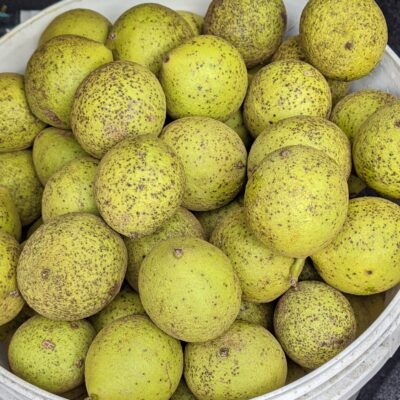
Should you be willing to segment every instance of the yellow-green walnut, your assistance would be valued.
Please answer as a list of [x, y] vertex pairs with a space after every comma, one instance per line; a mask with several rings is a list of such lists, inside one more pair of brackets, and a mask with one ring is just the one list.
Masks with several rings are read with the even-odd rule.
[[[272, 61], [284, 60], [291, 59], [309, 62], [301, 44], [300, 36], [298, 35], [296, 36], [292, 36], [286, 39], [281, 45], [273, 56]], [[334, 105], [342, 98], [346, 96], [350, 88], [350, 83], [348, 82], [327, 78], [327, 81], [330, 87], [332, 96], [332, 104]]]
[[222, 207], [212, 210], [203, 212], [199, 212], [195, 213], [196, 217], [200, 222], [205, 232], [205, 237], [207, 241], [211, 235], [213, 231], [220, 221], [232, 212], [236, 210], [241, 209], [241, 206], [237, 198], [230, 203]]
[[13, 199], [9, 190], [5, 186], [0, 186], [0, 229], [8, 233], [14, 237], [18, 242], [21, 237], [21, 223], [19, 215]]
[[168, 52], [193, 36], [192, 28], [183, 17], [173, 10], [160, 4], [148, 3], [144, 3], [133, 7], [124, 12], [116, 21], [110, 31], [107, 42], [107, 46], [112, 50], [116, 60], [125, 60], [135, 62], [144, 66], [154, 73], [158, 73], [162, 63], [163, 56]]
[[187, 11], [177, 11], [177, 12], [189, 25], [192, 31], [194, 37], [202, 34], [204, 21], [204, 17], [199, 15], [198, 14]]
[[95, 196], [97, 205], [101, 215], [104, 219], [113, 229], [122, 234], [133, 239], [154, 233], [170, 218], [174, 215], [182, 202], [185, 186], [185, 177], [183, 167], [178, 157], [164, 141], [144, 135], [137, 138], [126, 139], [114, 146], [101, 160], [95, 182]]
[[16, 239], [4, 231], [0, 229], [0, 326], [9, 322], [15, 318], [21, 310], [24, 304], [24, 302], [17, 285], [17, 264], [21, 249]]
[[71, 131], [64, 130], [56, 128], [50, 127], [40, 132], [34, 142], [32, 153], [34, 166], [37, 174], [42, 184], [45, 185], [49, 178], [66, 164], [75, 159], [88, 154], [83, 150], [74, 137]]
[[267, 128], [258, 136], [253, 145], [249, 154], [248, 161], [248, 174], [251, 175], [262, 162], [267, 155], [276, 150], [289, 146], [300, 145], [312, 147], [323, 152], [337, 163], [346, 179], [349, 177], [352, 168], [351, 151], [350, 143], [346, 135], [333, 123], [321, 117], [301, 116], [297, 116], [282, 120]]
[[28, 63], [25, 76], [25, 87], [27, 99], [33, 114], [46, 123], [58, 128], [68, 129], [70, 125], [70, 114], [75, 93], [81, 83], [88, 74], [98, 67], [113, 60], [111, 51], [101, 43], [80, 36], [67, 35], [63, 36], [57, 36], [38, 48], [31, 57]]
[[221, 37], [229, 42], [239, 50], [246, 64], [247, 68], [251, 68], [258, 64], [265, 63], [273, 54], [280, 44], [286, 28], [287, 18], [285, 6], [282, 0], [259, 1], [255, 2], [251, 0], [213, 0], [209, 6], [205, 19], [204, 26], [204, 33]]
[[94, 194], [94, 182], [98, 167], [98, 160], [88, 157], [83, 157], [70, 162], [63, 167], [50, 178], [46, 184], [43, 194], [42, 201], [42, 217], [45, 224], [53, 218], [65, 214], [75, 212], [81, 212], [99, 214], [96, 204]]
[[375, 1], [369, 0], [310, 0], [307, 4], [302, 13], [300, 24], [300, 33], [302, 46], [310, 62], [327, 77], [338, 80], [347, 81], [358, 79], [370, 73], [380, 61], [384, 53], [388, 37], [387, 27], [384, 15]]
[[346, 178], [335, 161], [328, 157], [322, 151], [309, 147], [299, 145], [282, 148], [268, 155], [257, 169], [250, 177], [246, 187], [245, 198], [245, 209], [248, 226], [259, 240], [272, 250], [276, 254], [288, 257], [305, 258], [326, 247], [336, 236], [342, 228], [347, 215], [348, 201], [348, 188]]
[[11, 370], [15, 375], [40, 388], [56, 394], [61, 394], [77, 387], [83, 383], [85, 358], [90, 345], [95, 335], [93, 327], [85, 320], [71, 322], [53, 321], [38, 315], [33, 317], [20, 326], [11, 340], [8, 355]]
[[29, 225], [39, 217], [41, 212], [41, 201], [43, 189], [35, 171], [32, 158], [32, 152], [29, 150], [22, 150], [22, 151], [6, 153], [0, 153], [0, 186], [4, 186], [9, 190], [21, 220], [23, 226]]
[[181, 161], [185, 172], [186, 184], [182, 205], [190, 210], [199, 211], [207, 211], [221, 207], [233, 200], [239, 192], [245, 180], [247, 151], [241, 140], [234, 130], [223, 123], [206, 117], [186, 117], [173, 122], [166, 126], [159, 137], [172, 148]]
[[136, 314], [145, 315], [145, 311], [142, 305], [139, 295], [127, 286], [122, 289], [110, 303], [97, 314], [91, 317], [90, 321], [97, 332], [101, 331], [104, 327], [121, 318]]
[[136, 290], [138, 290], [138, 279], [141, 263], [153, 248], [163, 241], [175, 237], [196, 237], [204, 239], [204, 231], [200, 223], [192, 213], [181, 207], [179, 207], [175, 214], [169, 219], [154, 233], [135, 239], [125, 238], [125, 242], [128, 252], [128, 266], [126, 276], [126, 278], [130, 285]]
[[350, 304], [343, 294], [322, 282], [314, 281], [304, 281], [298, 283], [297, 287], [289, 290], [280, 299], [275, 309], [274, 320], [275, 333], [286, 354], [296, 363], [304, 368], [311, 369], [317, 368], [338, 354], [355, 339], [356, 331], [356, 322], [353, 310]]
[[25, 93], [24, 76], [13, 73], [0, 73], [0, 113], [1, 117], [0, 122], [0, 153], [4, 152], [20, 150], [30, 147], [37, 134], [45, 127], [45, 123], [41, 121], [33, 115], [28, 105]]
[[312, 259], [315, 267], [325, 282], [343, 292], [358, 295], [368, 295], [383, 292], [397, 285], [400, 281], [400, 270], [398, 261], [400, 256], [400, 240], [398, 234], [400, 227], [400, 206], [387, 200], [375, 197], [362, 197], [350, 200], [347, 219], [341, 231], [329, 246], [313, 255]]
[[235, 211], [224, 217], [214, 230], [211, 236], [210, 242], [224, 252], [231, 261], [234, 269], [239, 278], [243, 294], [243, 299], [251, 302], [262, 303], [270, 302], [278, 298], [289, 289], [293, 281], [297, 279], [305, 260], [301, 261], [301, 266], [294, 271], [295, 259], [277, 255], [257, 238], [247, 226], [244, 210], [240, 209]]
[[345, 295], [352, 307], [354, 312], [357, 324], [357, 330], [356, 337], [360, 336], [363, 333], [367, 330], [383, 311], [385, 307], [385, 293], [378, 293], [378, 294], [367, 296], [359, 296], [347, 294]]
[[18, 287], [29, 306], [42, 315], [53, 320], [73, 321], [94, 315], [111, 302], [119, 291], [125, 275], [127, 262], [127, 252], [122, 238], [110, 228], [98, 217], [91, 214], [79, 213], [70, 213], [52, 219], [47, 223], [39, 227], [26, 242], [20, 257], [17, 270]]
[[64, 35], [74, 35], [84, 37], [101, 43], [105, 43], [111, 24], [107, 18], [93, 10], [80, 8], [69, 10], [55, 17], [45, 29], [42, 34], [39, 41], [39, 45], [41, 45], [54, 37]]
[[398, 150], [400, 147], [400, 101], [382, 108], [372, 115], [360, 128], [353, 142], [353, 162], [358, 176], [371, 188], [378, 192], [391, 198], [400, 199], [400, 154]]
[[236, 113], [232, 115], [229, 119], [225, 121], [225, 124], [232, 128], [240, 137], [242, 140], [246, 148], [250, 148], [253, 141], [253, 139], [246, 127], [244, 121], [243, 116], [242, 109], [239, 109]]
[[202, 342], [216, 338], [228, 329], [238, 315], [241, 301], [241, 291], [239, 281], [228, 258], [222, 251], [205, 241], [197, 238], [182, 237], [170, 239], [161, 243], [152, 250], [142, 263], [139, 275], [139, 292], [144, 307], [147, 313], [156, 325], [171, 336], [189, 342]]
[[201, 35], [193, 38], [169, 52], [164, 58], [159, 77], [162, 86], [166, 95], [168, 113], [174, 119], [192, 116], [210, 117], [218, 120], [225, 121], [239, 109], [246, 95], [248, 80], [246, 66], [238, 50], [222, 38], [210, 35]]
[[244, 105], [244, 117], [245, 123], [252, 135], [256, 137], [269, 126], [285, 118], [301, 115], [316, 116], [325, 118], [329, 116], [332, 104], [332, 97], [330, 87], [322, 74], [312, 66], [304, 62], [296, 60], [283, 60], [274, 62], [261, 69], [252, 80]]
[[381, 107], [392, 104], [398, 100], [394, 95], [383, 91], [368, 89], [364, 89], [350, 94], [342, 99], [333, 109], [330, 119], [346, 133], [352, 143], [358, 131], [365, 121]]
[[280, 345], [271, 333], [261, 326], [237, 320], [223, 335], [214, 340], [203, 343], [188, 343], [185, 349], [185, 361], [184, 376], [189, 387], [198, 400], [235, 400], [250, 399], [277, 389], [285, 384], [287, 369], [286, 357]]
[[236, 320], [244, 321], [262, 326], [272, 332], [273, 326], [274, 303], [255, 303], [242, 300], [240, 310]]
[[129, 400], [135, 398], [139, 398], [143, 400], [169, 400], [179, 384], [182, 375], [183, 365], [182, 347], [179, 341], [169, 336], [155, 326], [146, 316], [135, 315], [119, 319], [106, 327], [97, 335], [88, 352], [85, 365], [85, 379], [89, 397], [98, 400]]
[[76, 92], [71, 114], [71, 124], [74, 135], [85, 151], [97, 158], [102, 158], [106, 152], [119, 142], [126, 138], [142, 135], [150, 135], [156, 138], [163, 128], [166, 114], [166, 101], [161, 85], [153, 73], [143, 66], [127, 61], [117, 61], [103, 66], [92, 72], [84, 81]]

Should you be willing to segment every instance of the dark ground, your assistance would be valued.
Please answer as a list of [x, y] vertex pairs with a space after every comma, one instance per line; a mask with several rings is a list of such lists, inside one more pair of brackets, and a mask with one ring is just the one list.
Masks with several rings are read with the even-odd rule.
[[[382, 369], [362, 390], [357, 400], [400, 400], [400, 350], [398, 350], [394, 357], [390, 360], [387, 363]], [[400, 56], [400, 0], [376, 0], [380, 6], [386, 17], [389, 28], [389, 44]], [[2, 6], [7, 6], [7, 13], [16, 13], [21, 9], [31, 10], [34, 9], [41, 9], [56, 2], [55, 0], [0, 0], [0, 11], [2, 11]], [[10, 27], [18, 23], [18, 15], [16, 14], [7, 20]], [[1, 30], [4, 26], [0, 28], [0, 36]]]

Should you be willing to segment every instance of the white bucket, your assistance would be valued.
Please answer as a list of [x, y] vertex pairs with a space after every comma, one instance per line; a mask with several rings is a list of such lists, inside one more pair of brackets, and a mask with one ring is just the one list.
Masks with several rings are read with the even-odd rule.
[[[368, 330], [340, 354], [318, 369], [289, 385], [268, 394], [258, 397], [257, 400], [347, 400], [355, 398], [357, 393], [394, 353], [400, 344], [400, 293], [397, 288], [388, 293], [386, 309]], [[147, 1], [143, 0], [64, 0], [38, 14], [0, 39], [0, 53], [1, 57], [0, 72], [23, 72], [26, 64], [37, 44], [40, 34], [49, 22], [57, 15], [67, 10], [80, 7], [93, 9], [103, 14], [113, 21], [124, 11], [132, 6]], [[7, 370], [6, 348], [0, 348], [0, 400], [57, 400], [62, 398], [46, 392], [21, 380]], [[353, 84], [353, 89], [366, 87], [383, 89], [400, 96], [400, 60], [391, 49], [387, 48], [382, 64], [368, 77]], [[177, 10], [188, 10], [204, 15], [210, 0], [154, 0]], [[296, 34], [298, 30], [298, 21], [306, 0], [286, 0], [288, 15], [288, 34]]]

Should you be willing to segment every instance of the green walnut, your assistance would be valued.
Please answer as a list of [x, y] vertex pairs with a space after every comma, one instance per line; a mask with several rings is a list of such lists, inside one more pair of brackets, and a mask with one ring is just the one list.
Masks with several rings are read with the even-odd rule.
[[193, 214], [184, 208], [180, 207], [173, 216], [169, 219], [154, 233], [135, 239], [125, 238], [125, 242], [128, 252], [128, 266], [126, 276], [126, 278], [130, 285], [136, 290], [138, 290], [138, 279], [141, 263], [153, 248], [163, 241], [175, 237], [196, 237], [204, 240], [204, 231], [200, 223]]
[[135, 314], [145, 315], [145, 311], [141, 302], [139, 295], [127, 286], [124, 287], [110, 303], [97, 314], [91, 317], [90, 321], [98, 333], [105, 327], [118, 319], [131, 315], [137, 315]]
[[288, 359], [288, 370], [287, 374], [286, 385], [288, 385], [293, 382], [301, 378], [306, 375], [309, 371], [306, 369], [293, 362], [292, 360]]
[[358, 131], [365, 121], [381, 107], [395, 103], [397, 99], [395, 96], [383, 91], [368, 89], [364, 89], [350, 94], [341, 100], [333, 109], [330, 119], [346, 133], [352, 143]]
[[6, 152], [20, 150], [30, 147], [37, 134], [45, 127], [45, 123], [41, 121], [33, 115], [29, 108], [25, 93], [24, 76], [13, 73], [0, 73], [0, 113], [2, 117], [0, 121], [0, 152]]
[[271, 333], [261, 326], [237, 320], [223, 335], [214, 340], [203, 343], [188, 343], [185, 349], [185, 364], [184, 375], [189, 388], [199, 400], [237, 400], [254, 398], [279, 388], [285, 384], [287, 369], [286, 357], [278, 342]]
[[234, 199], [240, 190], [245, 180], [247, 152], [240, 138], [233, 130], [223, 123], [206, 117], [186, 117], [173, 122], [166, 126], [159, 137], [172, 148], [182, 162], [186, 178], [186, 185], [182, 203], [185, 208], [196, 211], [206, 211], [218, 208], [228, 203]]
[[79, 213], [70, 213], [53, 219], [38, 228], [26, 242], [20, 257], [17, 270], [18, 287], [29, 306], [42, 315], [53, 320], [73, 321], [94, 315], [111, 302], [119, 291], [126, 272], [127, 258], [127, 252], [123, 241], [120, 236], [113, 231], [98, 217], [91, 214]]
[[95, 182], [95, 196], [97, 205], [101, 215], [112, 228], [123, 235], [134, 239], [154, 233], [170, 218], [175, 214], [182, 202], [185, 186], [185, 177], [183, 167], [178, 157], [166, 143], [158, 139], [144, 136], [138, 138], [126, 139], [114, 146], [101, 160]]
[[357, 326], [356, 337], [358, 337], [367, 330], [383, 311], [385, 307], [385, 293], [378, 293], [378, 294], [367, 296], [359, 296], [347, 294], [345, 295], [352, 307], [356, 318]]
[[332, 97], [332, 105], [334, 106], [342, 99], [347, 95], [350, 89], [350, 82], [335, 80], [330, 78], [326, 78], [329, 85], [331, 89]]
[[298, 279], [300, 281], [306, 281], [310, 280], [317, 281], [322, 281], [322, 280], [315, 268], [310, 258], [306, 258], [303, 268], [300, 275]]
[[80, 386], [84, 380], [84, 367], [86, 355], [90, 345], [94, 338], [95, 332], [92, 326], [85, 320], [71, 322], [53, 321], [38, 315], [33, 317], [20, 326], [11, 340], [8, 353], [9, 364], [12, 372], [26, 381], [40, 388], [56, 394], [61, 394]]
[[170, 239], [161, 243], [151, 251], [142, 263], [139, 275], [139, 291], [143, 305], [147, 313], [157, 326], [172, 337], [189, 342], [202, 342], [216, 338], [226, 331], [236, 318], [239, 312], [241, 299], [241, 291], [238, 279], [227, 256], [222, 251], [205, 241], [197, 238], [182, 237]]
[[350, 143], [347, 137], [340, 128], [331, 122], [321, 117], [301, 116], [297, 116], [282, 120], [267, 128], [258, 136], [253, 145], [249, 154], [248, 163], [248, 174], [251, 175], [263, 161], [266, 156], [274, 151], [289, 146], [300, 145], [312, 147], [323, 152], [334, 161], [336, 161], [346, 179], [349, 177], [352, 167], [351, 150]]
[[75, 212], [81, 212], [98, 214], [94, 193], [94, 183], [98, 167], [98, 160], [88, 157], [83, 157], [72, 161], [66, 165], [53, 175], [48, 181], [43, 192], [42, 203], [42, 216], [44, 223], [55, 217], [65, 214]]
[[70, 114], [74, 96], [78, 87], [87, 75], [101, 65], [112, 61], [112, 53], [101, 43], [79, 36], [67, 35], [56, 37], [38, 48], [31, 57], [28, 63], [25, 78], [25, 87], [28, 103], [34, 115], [51, 126], [66, 129], [70, 128]]
[[204, 29], [204, 33], [222, 37], [229, 42], [239, 50], [246, 64], [247, 68], [251, 68], [258, 64], [266, 63], [273, 54], [280, 44], [286, 29], [287, 18], [285, 6], [282, 0], [276, 0], [257, 2], [250, 0], [213, 0], [209, 7], [205, 18]]
[[18, 241], [20, 240], [21, 236], [21, 223], [19, 215], [13, 199], [9, 190], [5, 186], [0, 186], [0, 229], [11, 235]]
[[71, 131], [50, 127], [40, 132], [34, 142], [32, 153], [34, 166], [37, 174], [42, 184], [45, 185], [51, 176], [62, 168], [67, 163], [79, 157], [87, 155], [87, 153], [83, 150], [74, 137]]
[[322, 282], [314, 281], [304, 281], [298, 283], [297, 287], [291, 289], [282, 296], [275, 309], [274, 320], [275, 333], [286, 354], [296, 363], [304, 368], [311, 369], [317, 368], [338, 354], [355, 339], [356, 331], [356, 322], [353, 310], [350, 304], [343, 294]]
[[35, 222], [31, 224], [26, 234], [26, 239], [28, 239], [43, 223], [43, 221], [42, 216], [35, 221]]
[[183, 365], [182, 347], [179, 341], [169, 336], [156, 327], [146, 316], [134, 315], [119, 319], [106, 327], [97, 335], [88, 352], [85, 365], [85, 379], [89, 398], [99, 400], [126, 400], [136, 398], [144, 400], [169, 400], [179, 384], [182, 375]]
[[166, 105], [165, 96], [158, 80], [148, 69], [140, 65], [127, 61], [117, 61], [98, 68], [89, 75], [80, 86], [75, 96], [71, 114], [71, 126], [77, 140], [88, 153], [97, 158], [101, 158], [110, 149], [116, 144], [125, 138], [146, 135], [158, 136], [164, 125], [166, 113]]
[[192, 31], [193, 36], [197, 36], [202, 34], [204, 21], [204, 17], [199, 15], [198, 14], [187, 11], [177, 11], [178, 14], [187, 22], [190, 27]]
[[222, 207], [212, 210], [203, 212], [199, 212], [195, 213], [196, 217], [200, 222], [205, 232], [205, 236], [207, 240], [209, 239], [216, 226], [220, 223], [219, 222], [232, 212], [236, 210], [241, 209], [240, 203], [235, 199], [230, 203]]
[[0, 327], [14, 319], [19, 313], [24, 305], [24, 301], [17, 286], [17, 264], [21, 249], [15, 238], [2, 230], [0, 230]]
[[129, 9], [120, 16], [114, 24], [109, 34], [107, 44], [109, 48], [113, 50], [115, 60], [125, 60], [135, 62], [144, 66], [154, 73], [158, 73], [161, 66], [164, 54], [189, 39], [193, 34], [191, 26], [176, 12], [169, 8], [159, 4], [149, 3], [140, 4]]
[[[291, 59], [309, 62], [301, 44], [300, 36], [291, 36], [284, 41], [275, 53], [272, 59], [272, 61], [286, 60]], [[332, 98], [332, 104], [334, 105], [345, 96], [346, 96], [350, 88], [350, 83], [348, 82], [326, 78], [331, 90]]]
[[250, 177], [246, 187], [245, 198], [245, 209], [248, 226], [252, 230], [256, 237], [275, 253], [287, 257], [306, 258], [327, 246], [337, 235], [342, 228], [346, 219], [349, 199], [347, 182], [345, 177], [335, 161], [328, 157], [322, 151], [309, 147], [299, 145], [282, 148], [268, 155], [261, 164]]
[[202, 35], [191, 39], [172, 50], [164, 57], [159, 77], [166, 96], [168, 114], [174, 119], [192, 116], [208, 117], [224, 121], [230, 118], [240, 107], [246, 95], [248, 80], [246, 66], [238, 50], [223, 39], [212, 35]]
[[274, 62], [263, 68], [255, 75], [250, 86], [244, 105], [244, 117], [246, 125], [255, 138], [269, 126], [285, 118], [302, 115], [317, 116], [325, 118], [329, 116], [332, 104], [332, 97], [330, 88], [326, 80], [320, 72], [312, 66], [304, 62], [296, 60], [284, 60]]
[[361, 192], [367, 188], [366, 184], [357, 176], [355, 175], [351, 175], [348, 180], [349, 194], [350, 199], [353, 198], [358, 197], [361, 193]]
[[247, 226], [244, 210], [239, 209], [224, 217], [221, 222], [217, 225], [212, 234], [210, 240], [212, 244], [219, 248], [228, 256], [239, 279], [243, 294], [243, 299], [251, 302], [262, 303], [270, 302], [278, 298], [289, 289], [293, 281], [296, 281], [301, 271], [304, 260], [296, 260], [290, 257], [286, 257], [277, 255], [257, 238]]
[[23, 323], [36, 314], [33, 310], [28, 307], [25, 303], [18, 315], [6, 324], [0, 326], [0, 342], [8, 346], [10, 341], [12, 337], [16, 331]]
[[311, 0], [307, 4], [302, 13], [300, 24], [300, 30], [301, 42], [308, 60], [326, 76], [330, 78], [345, 81], [358, 79], [369, 74], [380, 61], [384, 53], [388, 38], [387, 26], [384, 15], [374, 0]]
[[181, 379], [181, 380], [176, 390], [173, 395], [172, 394], [171, 400], [196, 400], [196, 399], [188, 387], [184, 379]]
[[274, 303], [255, 303], [242, 300], [240, 310], [238, 315], [237, 320], [245, 321], [250, 323], [259, 325], [271, 331], [273, 330], [273, 325]]
[[40, 216], [41, 208], [41, 201], [43, 189], [35, 171], [32, 159], [32, 153], [28, 150], [22, 150], [22, 151], [6, 153], [0, 153], [0, 171], [3, 171], [0, 175], [0, 186], [4, 186], [9, 190], [21, 220], [23, 226], [28, 225], [34, 221]]
[[272, 58], [272, 62], [283, 60], [298, 60], [307, 62], [307, 58], [305, 53], [301, 45], [300, 36], [291, 36], [284, 40], [274, 54]]
[[353, 142], [353, 159], [356, 172], [359, 177], [371, 188], [382, 194], [395, 199], [400, 199], [400, 154], [398, 151], [400, 144], [400, 101], [395, 102], [397, 103], [383, 107], [371, 116], [360, 128]]
[[57, 36], [68, 35], [74, 35], [83, 37], [102, 43], [106, 41], [111, 24], [107, 18], [93, 10], [80, 8], [69, 10], [55, 17], [45, 29], [42, 34], [39, 41], [39, 46]]
[[246, 127], [244, 122], [242, 110], [240, 108], [237, 112], [232, 115], [229, 119], [225, 121], [226, 126], [227, 125], [235, 131], [239, 136], [242, 140], [246, 148], [250, 148], [253, 141], [253, 139]]
[[397, 285], [400, 281], [400, 271], [398, 263], [400, 255], [400, 248], [398, 234], [400, 227], [400, 206], [387, 200], [375, 197], [360, 197], [350, 201], [347, 219], [341, 231], [329, 246], [312, 255], [313, 264], [325, 282], [343, 292], [358, 295], [368, 295], [383, 292]]

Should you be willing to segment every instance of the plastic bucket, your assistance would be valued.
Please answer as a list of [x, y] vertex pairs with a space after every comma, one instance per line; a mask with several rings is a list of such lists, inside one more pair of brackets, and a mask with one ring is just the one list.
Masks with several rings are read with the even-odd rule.
[[[357, 393], [394, 353], [400, 344], [400, 293], [397, 287], [387, 294], [387, 306], [378, 319], [354, 342], [340, 354], [318, 369], [289, 385], [268, 394], [258, 397], [257, 400], [345, 400], [354, 399]], [[124, 11], [134, 5], [144, 2], [144, 0], [64, 0], [38, 14], [0, 39], [0, 51], [1, 57], [0, 72], [24, 72], [24, 68], [30, 56], [36, 47], [40, 34], [46, 26], [56, 15], [73, 8], [91, 8], [103, 14], [113, 21]], [[0, 350], [0, 400], [55, 400], [63, 398], [44, 391], [23, 381], [8, 371], [6, 351], [4, 345]], [[370, 76], [352, 84], [354, 90], [366, 87], [383, 89], [400, 96], [400, 60], [391, 49], [387, 48], [383, 61]], [[178, 10], [188, 10], [204, 15], [210, 0], [157, 0], [157, 2]], [[286, 0], [288, 15], [288, 34], [296, 34], [298, 30], [298, 21], [306, 0]]]

